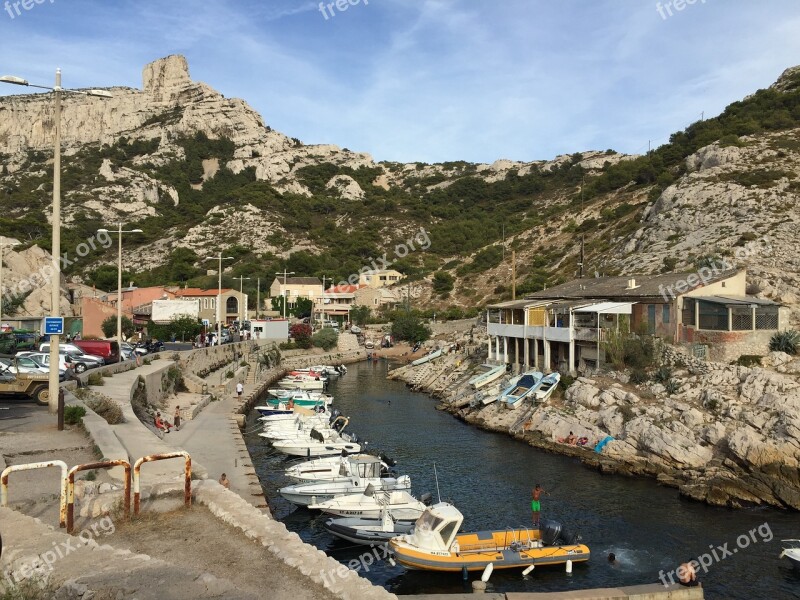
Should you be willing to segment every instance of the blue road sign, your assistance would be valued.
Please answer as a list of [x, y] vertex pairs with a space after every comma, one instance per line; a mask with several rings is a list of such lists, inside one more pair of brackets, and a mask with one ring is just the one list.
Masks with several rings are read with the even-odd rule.
[[64, 331], [64, 321], [63, 317], [45, 317], [44, 332], [47, 335], [62, 335]]

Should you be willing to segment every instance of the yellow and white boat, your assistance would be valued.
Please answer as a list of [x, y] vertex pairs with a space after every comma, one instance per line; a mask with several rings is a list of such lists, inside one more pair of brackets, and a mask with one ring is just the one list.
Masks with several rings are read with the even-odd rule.
[[571, 542], [569, 534], [563, 534], [559, 523], [542, 521], [542, 529], [513, 529], [459, 534], [458, 531], [463, 521], [463, 515], [452, 504], [440, 503], [428, 508], [418, 520], [412, 533], [392, 538], [389, 543], [396, 560], [406, 568], [445, 572], [482, 571], [491, 563], [494, 569], [524, 568], [534, 565], [554, 565], [589, 561], [590, 551], [586, 545], [574, 543], [562, 543], [565, 537]]

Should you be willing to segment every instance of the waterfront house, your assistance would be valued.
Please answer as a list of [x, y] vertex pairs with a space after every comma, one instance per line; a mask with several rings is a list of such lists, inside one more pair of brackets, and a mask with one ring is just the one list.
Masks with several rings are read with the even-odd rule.
[[578, 279], [531, 295], [525, 299], [491, 305], [487, 314], [489, 357], [492, 361], [512, 364], [515, 369], [542, 368], [570, 373], [594, 369], [604, 362], [603, 344], [610, 329], [650, 333], [668, 342], [687, 345], [695, 355], [723, 361], [734, 360], [744, 354], [766, 354], [770, 338], [782, 326], [780, 305], [746, 295], [746, 271], [717, 271], [707, 273], [683, 273]]
[[374, 270], [361, 273], [359, 277], [359, 286], [365, 286], [371, 288], [379, 288], [394, 285], [401, 281], [405, 276], [397, 270]]

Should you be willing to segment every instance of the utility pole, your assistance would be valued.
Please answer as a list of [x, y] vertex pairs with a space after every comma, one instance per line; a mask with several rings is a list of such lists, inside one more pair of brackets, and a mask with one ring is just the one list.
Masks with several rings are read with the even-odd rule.
[[502, 259], [504, 262], [505, 258], [505, 226], [503, 222], [502, 227], [502, 239], [503, 257]]
[[580, 260], [578, 264], [579, 268], [579, 278], [583, 278], [584, 270], [584, 235], [581, 236]]
[[258, 277], [257, 280], [257, 294], [256, 315], [256, 319], [260, 318], [259, 317], [260, 303], [260, 277]]
[[295, 272], [287, 272], [285, 269], [283, 273], [276, 273], [277, 276], [283, 275], [284, 279], [284, 283], [282, 291], [283, 299], [283, 318], [286, 319], [287, 309], [287, 292], [286, 288], [287, 282], [287, 276], [290, 274], [295, 274]]

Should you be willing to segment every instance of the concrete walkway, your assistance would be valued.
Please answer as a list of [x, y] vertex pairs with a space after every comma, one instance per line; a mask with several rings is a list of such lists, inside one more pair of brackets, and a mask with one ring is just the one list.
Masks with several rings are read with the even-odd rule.
[[[239, 405], [238, 399], [227, 395], [203, 408], [194, 419], [184, 421], [180, 431], [173, 430], [159, 437], [154, 430], [144, 425], [134, 413], [131, 400], [140, 376], [146, 378], [166, 369], [175, 363], [170, 360], [156, 360], [151, 364], [104, 379], [103, 385], [91, 389], [113, 399], [121, 406], [126, 422], [115, 425], [101, 425], [97, 429], [109, 428], [120, 443], [131, 464], [142, 456], [184, 450], [192, 456], [193, 475], [200, 478], [208, 477], [217, 480], [224, 471], [231, 482], [231, 489], [256, 507], [266, 508], [266, 502], [246, 448], [233, 416], [234, 411]], [[177, 480], [183, 476], [183, 466], [178, 458], [146, 464], [142, 468], [142, 485]], [[109, 459], [120, 453], [98, 442], [104, 455]], [[174, 407], [167, 406], [162, 413], [171, 421]], [[123, 474], [121, 469], [114, 469], [111, 475], [120, 480]], [[96, 442], [101, 431], [96, 432], [89, 427]], [[250, 388], [255, 389], [258, 384], [250, 384]]]

